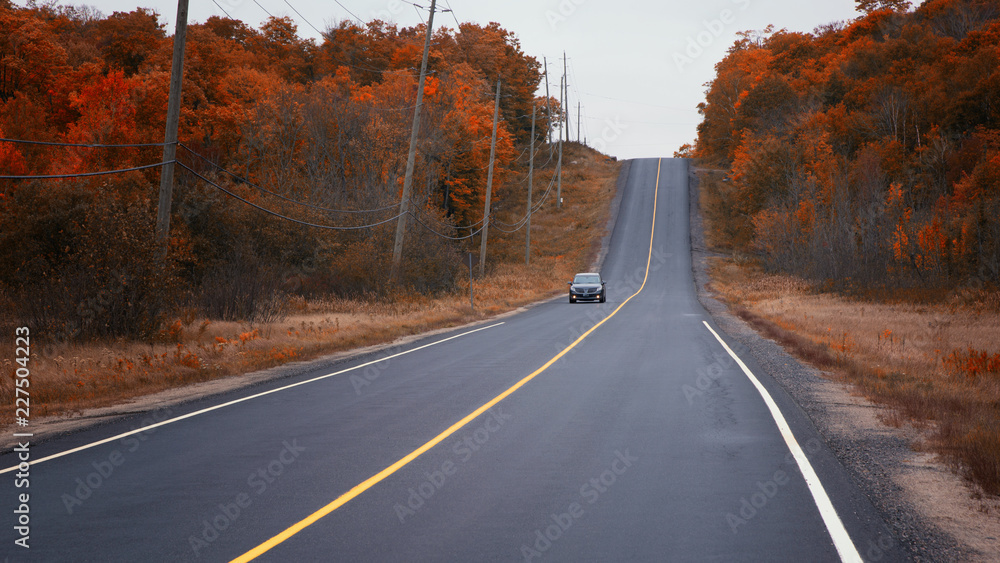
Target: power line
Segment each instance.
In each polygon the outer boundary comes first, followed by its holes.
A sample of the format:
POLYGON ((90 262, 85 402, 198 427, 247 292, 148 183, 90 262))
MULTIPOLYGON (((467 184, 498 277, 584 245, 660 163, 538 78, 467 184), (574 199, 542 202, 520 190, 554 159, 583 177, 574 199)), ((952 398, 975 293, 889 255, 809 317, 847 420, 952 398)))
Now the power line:
POLYGON ((198 173, 191 168, 180 162, 176 162, 176 165, 182 168, 208 184, 235 199, 245 204, 255 208, 268 214, 300 225, 329 230, 347 231, 371 228, 394 221, 407 213, 405 212, 401 213, 393 217, 375 223, 357 226, 344 227, 340 226, 322 225, 300 220, 272 211, 245 199, 219 185, 198 173))
POLYGON ((53 142, 3 138, 0 138, 0 142, 6 142, 18 144, 28 144, 54 146, 86 148, 129 148, 152 147, 162 147, 171 143, 146 143, 124 144, 97 144, 75 143, 53 142))
POLYGON ((274 17, 269 11, 260 4, 257 0, 253 0, 255 4, 259 7, 273 19, 274 17))
POLYGON ((301 19, 322 37, 325 35, 311 23, 311 21, 305 18, 288 0, 284 0, 285 2, 299 17, 301 19))
POLYGON ((456 237, 443 234, 426 224, 414 213, 409 211, 400 213, 393 217, 374 223, 363 225, 346 227, 340 226, 322 225, 300 220, 277 213, 247 200, 241 197, 203 176, 181 162, 176 162, 177 166, 181 167, 208 184, 235 199, 268 214, 300 225, 329 230, 336 230, 343 231, 368 229, 398 220, 402 216, 409 215, 419 224, 432 233, 442 238, 455 241, 468 239, 477 235, 485 228, 485 224, 476 231, 465 236, 456 237))
POLYGON ((442 238, 450 240, 465 240, 473 237, 480 233, 484 229, 486 228, 486 223, 477 230, 465 236, 457 237, 448 236, 438 232, 426 224, 422 222, 416 214, 409 213, 415 220, 419 224, 432 233, 442 238))
POLYGON ((234 19, 218 2, 217 0, 213 0, 213 4, 214 2, 218 8, 230 19, 234 19))
POLYGON ((379 212, 395 208, 400 204, 397 203, 379 208, 367 210, 342 210, 322 207, 292 199, 257 185, 244 178, 212 162, 208 159, 194 151, 182 143, 178 145, 187 151, 191 154, 242 183, 244 183, 260 191, 297 205, 325 212, 354 214, 379 212))
POLYGON ((460 226, 452 225, 434 217, 432 215, 428 215, 427 217, 442 226, 452 228, 458 230, 472 229, 480 225, 483 221, 483 218, 473 224, 460 226))
POLYGON ((351 15, 356 20, 361 24, 364 25, 365 23, 364 21, 350 10, 343 4, 338 0, 334 0, 337 4, 351 15))
POLYGON ((326 225, 322 225, 300 220, 277 213, 247 200, 226 189, 198 173, 189 167, 180 162, 176 162, 176 165, 186 170, 203 181, 233 198, 243 203, 268 214, 300 225, 329 230, 337 230, 342 231, 368 229, 398 220, 402 216, 409 215, 419 224, 432 233, 442 238, 455 241, 468 239, 477 235, 485 228, 485 224, 476 231, 465 236, 457 237, 446 235, 437 231, 425 223, 414 213, 409 211, 400 213, 393 217, 374 223, 364 225, 347 227, 326 225))
POLYGON ((48 175, 0 175, 0 179, 5 180, 19 180, 42 179, 60 179, 88 177, 116 174, 135 171, 139 171, 164 166, 171 162, 161 162, 153 164, 123 169, 85 173, 62 174, 48 175))
MULTIPOLYGON (((491 223, 504 233, 512 234, 520 230, 527 223, 528 214, 527 214, 512 225, 491 217, 491 223), (497 225, 503 225, 514 230, 507 230, 497 225)), ((544 204, 548 196, 555 181, 555 176, 553 175, 548 186, 537 204, 533 204, 531 212, 532 215, 536 213, 544 204)))
POLYGON ((460 28, 461 25, 453 9, 450 5, 450 4, 449 0, 445 0, 445 4, 446 4, 448 8, 446 11, 451 12, 456 23, 456 31, 459 32, 461 31, 460 28))

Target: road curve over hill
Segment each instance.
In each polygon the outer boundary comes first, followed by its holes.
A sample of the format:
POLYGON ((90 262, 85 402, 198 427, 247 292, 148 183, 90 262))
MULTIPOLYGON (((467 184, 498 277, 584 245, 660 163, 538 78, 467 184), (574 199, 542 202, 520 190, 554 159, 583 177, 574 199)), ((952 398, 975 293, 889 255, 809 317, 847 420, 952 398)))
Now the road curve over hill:
MULTIPOLYGON (((695 297, 691 264, 686 160, 633 161, 602 274, 608 282, 607 304, 569 304, 565 298, 542 303, 519 315, 331 365, 308 374, 108 424, 31 446, 30 489, 15 489, 15 470, 2 474, 4 554, 12 561, 224 561, 257 557, 261 561, 845 561, 906 559, 899 545, 801 411, 778 386, 718 330, 695 297), (30 550, 16 546, 17 494, 30 491, 30 550)), ((16 453, 0 456, 3 469, 16 466, 16 453)))

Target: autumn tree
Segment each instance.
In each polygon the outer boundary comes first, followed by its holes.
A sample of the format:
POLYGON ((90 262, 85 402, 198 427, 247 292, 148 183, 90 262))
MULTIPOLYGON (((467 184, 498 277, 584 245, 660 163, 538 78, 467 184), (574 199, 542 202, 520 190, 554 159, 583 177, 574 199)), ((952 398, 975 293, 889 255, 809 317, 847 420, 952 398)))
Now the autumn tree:
POLYGON ((138 8, 131 12, 116 12, 107 18, 98 22, 95 31, 96 44, 108 65, 121 70, 128 76, 136 74, 140 68, 159 47, 160 42, 165 39, 164 25, 158 22, 158 15, 155 11, 144 8, 138 8))
POLYGON ((910 5, 910 0, 856 0, 855 2, 857 11, 865 15, 869 15, 874 12, 882 10, 905 11, 909 9, 910 5))
MULTIPOLYGON (((363 294, 388 290, 383 265, 392 245, 392 224, 349 232, 322 230, 302 225, 365 226, 391 219, 399 202, 424 34, 422 25, 403 28, 377 21, 361 25, 344 21, 329 28, 320 43, 301 37, 291 18, 270 18, 258 29, 233 19, 214 16, 188 26, 177 177, 168 253, 149 242, 158 169, 154 168, 107 176, 0 184, 2 236, 2 256, 9 267, 0 279, 0 308, 21 307, 15 314, 74 337, 148 336, 171 305, 155 296, 186 296, 186 305, 220 318, 254 321, 278 311, 284 294, 363 294), (43 294, 60 298, 20 299, 32 279, 46 279, 43 294), (97 314, 87 303, 114 303, 97 314), (128 285, 127 291, 107 294, 116 284, 128 285)), ((35 175, 103 171, 148 166, 160 158, 159 146, 122 146, 155 143, 162 140, 173 43, 156 13, 146 8, 104 16, 95 9, 31 3, 24 9, 0 0, 0 131, 9 137, 57 144, 0 144, 0 165, 5 171, 35 175)), ((518 166, 519 142, 526 141, 540 77, 537 61, 523 52, 515 35, 499 26, 469 24, 433 33, 416 162, 413 212, 421 222, 408 237, 403 282, 421 291, 448 289, 455 283, 461 242, 438 236, 468 234, 481 222, 492 121, 493 90, 498 77, 505 88, 494 173, 494 203, 502 207, 518 166)))
POLYGON ((981 0, 931 0, 909 13, 905 2, 858 2, 862 17, 845 25, 821 27, 813 35, 783 32, 743 33, 716 68, 717 74, 699 108, 702 116, 695 154, 730 167, 732 184, 724 190, 728 205, 708 210, 735 250, 756 253, 767 266, 845 284, 891 287, 914 285, 960 285, 971 281, 1000 284, 996 270, 997 190, 990 190, 1000 122, 999 75, 1000 14, 995 3, 981 0))
POLYGON ((53 81, 65 68, 67 57, 65 50, 54 38, 44 20, 27 10, 15 10, 8 3, 7 7, 0 5, 0 102, 6 102, 18 92, 39 96, 47 93, 53 81))

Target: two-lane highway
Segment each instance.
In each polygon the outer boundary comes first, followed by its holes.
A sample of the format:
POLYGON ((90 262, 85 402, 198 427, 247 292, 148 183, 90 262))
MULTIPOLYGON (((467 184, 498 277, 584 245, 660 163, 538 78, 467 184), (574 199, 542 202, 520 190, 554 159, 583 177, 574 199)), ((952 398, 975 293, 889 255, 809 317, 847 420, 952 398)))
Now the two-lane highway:
MULTIPOLYGON (((690 255, 687 160, 649 160, 633 162, 602 274, 609 281, 607 304, 569 304, 566 299, 547 302, 503 321, 464 329, 271 384, 99 427, 32 447, 33 460, 80 447, 84 449, 31 466, 31 550, 16 548, 10 526, 6 526, 4 551, 12 561, 225 561, 239 558, 272 561, 651 561, 754 560, 820 561, 903 560, 906 555, 800 410, 779 387, 717 329, 695 297, 690 255), (162 425, 90 447, 94 443, 152 423, 162 425)), ((6 472, 1 503, 13 523, 13 472, 6 472)), ((14 467, 17 459, 10 452, 0 458, 3 467, 14 467)))

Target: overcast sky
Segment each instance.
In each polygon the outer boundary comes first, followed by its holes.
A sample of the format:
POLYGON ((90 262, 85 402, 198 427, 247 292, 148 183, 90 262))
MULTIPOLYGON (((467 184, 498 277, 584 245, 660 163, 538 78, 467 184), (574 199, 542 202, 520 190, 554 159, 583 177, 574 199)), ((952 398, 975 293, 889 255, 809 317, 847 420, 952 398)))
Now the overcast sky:
MULTIPOLYGON (((769 23, 788 30, 810 32, 820 25, 856 18, 855 0, 713 0, 681 1, 641 0, 614 2, 591 0, 439 0, 438 9, 452 8, 452 13, 437 13, 433 27, 456 27, 456 20, 486 24, 494 20, 519 36, 524 52, 541 60, 548 57, 552 95, 557 94, 564 50, 568 56, 570 101, 573 111, 572 138, 577 136, 575 105, 582 101, 582 132, 589 144, 620 158, 671 156, 680 145, 694 140, 700 119, 695 106, 704 100, 705 83, 714 78, 714 66, 723 56, 739 31, 764 29, 769 23)), ((314 27, 321 30, 343 19, 383 19, 407 27, 426 20, 429 0, 415 0, 414 4, 397 0, 196 0, 190 3, 189 23, 202 22, 211 15, 230 16, 257 27, 270 15, 290 17, 297 22, 301 36, 319 37, 314 27)), ((172 35, 176 13, 176 0, 84 0, 63 3, 93 5, 106 15, 142 6, 156 10, 172 35)))

